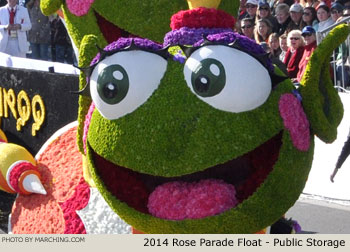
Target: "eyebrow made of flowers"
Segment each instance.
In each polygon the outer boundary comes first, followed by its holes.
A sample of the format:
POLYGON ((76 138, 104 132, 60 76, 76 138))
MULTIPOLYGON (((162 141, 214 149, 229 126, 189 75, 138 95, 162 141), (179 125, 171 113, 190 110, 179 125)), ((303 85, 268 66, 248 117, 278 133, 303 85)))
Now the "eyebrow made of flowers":
POLYGON ((116 41, 110 44, 103 49, 97 46, 99 52, 96 56, 92 61, 89 67, 84 68, 76 67, 80 70, 86 75, 87 83, 83 89, 73 93, 86 96, 90 96, 89 92, 90 78, 93 71, 96 66, 107 57, 119 52, 132 51, 139 50, 156 54, 160 56, 166 60, 171 57, 168 51, 168 47, 163 47, 163 46, 152 41, 147 39, 135 38, 121 38, 116 41))

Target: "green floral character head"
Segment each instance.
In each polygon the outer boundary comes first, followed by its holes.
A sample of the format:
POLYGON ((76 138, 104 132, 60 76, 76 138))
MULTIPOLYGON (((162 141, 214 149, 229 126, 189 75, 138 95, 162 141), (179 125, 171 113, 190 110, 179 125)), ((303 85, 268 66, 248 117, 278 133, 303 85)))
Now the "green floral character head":
MULTIPOLYGON (((305 185, 312 162, 314 147, 314 134, 327 143, 336 139, 336 130, 342 118, 343 107, 329 76, 329 58, 334 48, 347 38, 349 31, 348 25, 340 25, 328 35, 313 53, 299 89, 272 64, 260 46, 231 30, 232 17, 219 9, 194 8, 174 15, 171 23, 172 31, 166 34, 162 45, 153 41, 159 41, 155 36, 149 36, 152 40, 141 38, 121 38, 107 46, 97 54, 95 45, 99 40, 99 35, 85 35, 80 42, 80 65, 86 67, 80 83, 83 95, 80 101, 78 142, 82 151, 86 156, 87 166, 97 187, 110 206, 118 215, 135 228, 146 233, 255 233, 277 221, 297 200, 305 185), (199 22, 195 21, 199 17, 205 17, 199 22)), ((91 6, 96 7, 101 1, 96 0, 91 6)))

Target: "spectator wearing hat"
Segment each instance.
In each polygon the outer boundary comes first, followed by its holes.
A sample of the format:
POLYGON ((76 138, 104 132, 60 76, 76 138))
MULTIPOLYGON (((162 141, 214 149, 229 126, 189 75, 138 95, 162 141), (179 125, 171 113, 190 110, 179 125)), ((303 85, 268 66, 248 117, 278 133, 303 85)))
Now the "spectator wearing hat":
POLYGON ((337 2, 334 2, 331 6, 331 17, 334 22, 337 22, 338 19, 342 17, 343 13, 344 7, 343 5, 337 2))
POLYGON ((317 8, 317 17, 319 21, 318 25, 315 27, 317 32, 321 32, 323 31, 335 23, 332 19, 330 13, 330 9, 327 5, 322 3, 317 8))
POLYGON ((280 36, 281 35, 286 32, 288 33, 291 29, 290 27, 291 19, 289 13, 289 9, 290 7, 286 4, 282 3, 276 6, 276 18, 278 23, 277 32, 280 36))
POLYGON ((254 28, 255 26, 254 19, 249 18, 245 18, 241 20, 241 34, 249 38, 254 40, 254 28))
POLYGON ((303 8, 299 3, 295 3, 290 7, 289 11, 292 22, 291 23, 291 27, 294 31, 294 29, 298 29, 301 30, 302 28, 302 24, 301 24, 303 12, 303 8))
POLYGON ((270 22, 272 26, 272 32, 277 32, 278 22, 277 24, 277 19, 272 15, 270 7, 268 2, 266 1, 268 0, 259 0, 258 7, 257 16, 256 18, 257 20, 262 19, 268 19, 270 22))
POLYGON ((313 52, 317 46, 316 37, 316 33, 315 29, 311 26, 307 26, 303 28, 302 33, 302 38, 303 36, 305 42, 304 51, 301 59, 299 63, 299 69, 297 75, 296 82, 300 83, 301 80, 304 74, 306 67, 313 52))
POLYGON ((246 3, 245 7, 246 11, 242 13, 239 17, 239 20, 242 20, 244 18, 250 18, 255 19, 256 17, 258 5, 258 1, 260 0, 247 0, 246 3))
POLYGON ((293 30, 288 33, 287 40, 287 42, 289 47, 287 52, 285 56, 284 63, 287 66, 288 76, 292 79, 296 78, 299 70, 299 64, 301 59, 303 55, 304 47, 304 41, 302 36, 302 32, 299 30, 293 30))
POLYGON ((302 24, 303 29, 306 26, 311 26, 316 30, 315 28, 317 25, 318 24, 317 15, 316 11, 314 7, 306 7, 303 9, 302 24))

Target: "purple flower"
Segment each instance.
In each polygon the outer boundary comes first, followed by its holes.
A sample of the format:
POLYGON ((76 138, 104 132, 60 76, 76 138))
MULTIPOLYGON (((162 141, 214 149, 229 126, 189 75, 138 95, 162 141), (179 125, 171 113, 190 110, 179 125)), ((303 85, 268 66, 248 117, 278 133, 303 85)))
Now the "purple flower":
MULTIPOLYGON (((111 51, 121 49, 123 49, 131 45, 132 41, 133 41, 135 45, 142 49, 153 51, 156 51, 162 49, 163 47, 162 45, 147 39, 137 38, 119 38, 117 41, 113 42, 105 47, 104 50, 107 51, 111 51)), ((100 53, 98 53, 94 59, 92 61, 90 65, 92 65, 99 61, 100 57, 100 53)))

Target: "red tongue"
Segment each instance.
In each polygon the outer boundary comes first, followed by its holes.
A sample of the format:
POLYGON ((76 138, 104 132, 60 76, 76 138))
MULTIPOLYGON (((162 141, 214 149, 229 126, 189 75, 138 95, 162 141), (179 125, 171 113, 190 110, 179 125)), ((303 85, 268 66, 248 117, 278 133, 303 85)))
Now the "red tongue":
POLYGON ((237 205, 236 192, 234 186, 221 180, 210 179, 192 183, 184 182, 170 182, 159 186, 150 194, 148 201, 148 208, 150 213, 154 216, 159 218, 172 220, 197 219, 219 214, 237 205))

